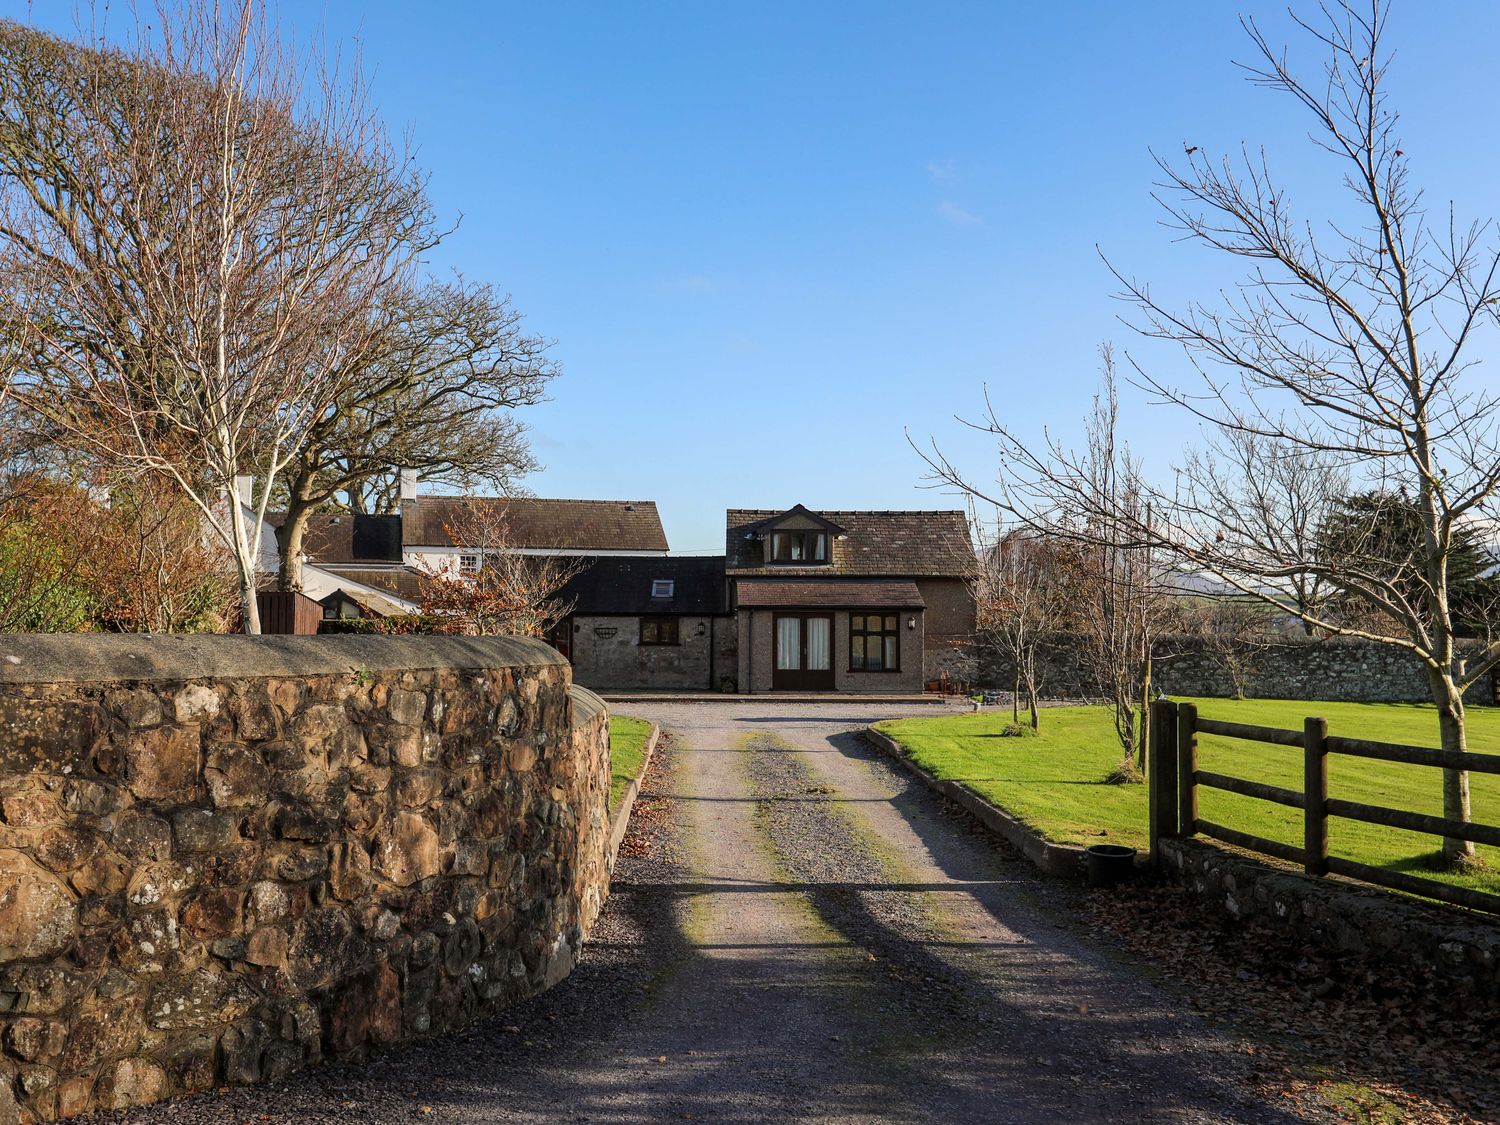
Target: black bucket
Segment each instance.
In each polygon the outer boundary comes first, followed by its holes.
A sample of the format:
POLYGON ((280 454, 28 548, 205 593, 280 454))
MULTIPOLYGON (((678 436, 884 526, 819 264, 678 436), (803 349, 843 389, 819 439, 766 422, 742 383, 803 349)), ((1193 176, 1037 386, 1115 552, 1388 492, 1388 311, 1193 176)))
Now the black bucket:
POLYGON ((1133 878, 1137 848, 1111 844, 1097 844, 1086 847, 1084 855, 1088 886, 1095 888, 1106 888, 1114 886, 1133 878))

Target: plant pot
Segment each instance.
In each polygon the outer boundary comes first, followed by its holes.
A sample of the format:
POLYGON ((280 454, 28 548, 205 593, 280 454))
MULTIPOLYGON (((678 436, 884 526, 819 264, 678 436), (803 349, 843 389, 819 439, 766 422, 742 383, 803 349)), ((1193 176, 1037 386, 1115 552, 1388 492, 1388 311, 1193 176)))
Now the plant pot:
POLYGON ((1088 886, 1095 888, 1108 888, 1133 879, 1135 872, 1136 848, 1111 844, 1096 844, 1085 848, 1084 857, 1088 886))

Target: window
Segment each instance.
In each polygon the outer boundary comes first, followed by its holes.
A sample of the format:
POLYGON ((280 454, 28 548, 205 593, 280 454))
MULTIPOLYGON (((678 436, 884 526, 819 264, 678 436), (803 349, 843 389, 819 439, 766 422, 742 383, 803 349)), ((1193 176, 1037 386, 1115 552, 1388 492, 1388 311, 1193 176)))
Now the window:
POLYGON ((675 580, 669 580, 656 579, 652 581, 651 595, 652 599, 669 599, 674 596, 675 580))
POLYGON ((476 554, 459 554, 458 572, 464 576, 472 576, 478 573, 480 566, 480 556, 476 554))
POLYGON ((827 533, 822 531, 773 531, 770 536, 770 561, 777 564, 798 563, 820 564, 827 562, 827 533))
POLYGON ((853 614, 850 618, 850 670, 869 672, 896 672, 900 670, 899 657, 899 615, 853 614))
POLYGON ((641 617, 640 622, 640 646, 675 646, 679 644, 679 620, 674 617, 641 617))

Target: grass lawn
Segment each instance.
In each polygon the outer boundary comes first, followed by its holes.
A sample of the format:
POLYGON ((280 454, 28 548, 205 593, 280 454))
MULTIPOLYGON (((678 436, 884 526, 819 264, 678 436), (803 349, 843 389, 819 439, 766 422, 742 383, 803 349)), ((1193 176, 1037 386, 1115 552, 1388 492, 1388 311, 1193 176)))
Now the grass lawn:
MULTIPOLYGON (((915 760, 939 778, 960 782, 1053 840, 1073 844, 1115 842, 1145 847, 1147 831, 1146 786, 1102 783, 1121 758, 1107 709, 1090 706, 1044 710, 1039 738, 1002 737, 1000 731, 1011 722, 1009 711, 881 722, 878 728, 908 748, 915 760)), ((1331 734, 1423 746, 1437 746, 1437 722, 1432 706, 1411 704, 1360 704, 1306 701, 1195 699, 1201 716, 1299 731, 1306 716, 1325 717, 1331 734)), ((1466 877, 1428 869, 1439 842, 1436 837, 1331 817, 1329 824, 1331 854, 1500 893, 1500 849, 1479 847, 1494 871, 1466 877)), ((1330 754, 1330 795, 1365 803, 1441 815, 1441 770, 1330 754)), ((1298 790, 1302 788, 1302 750, 1200 735, 1200 768, 1298 790)), ((1302 811, 1200 786, 1199 809, 1202 818, 1300 847, 1302 811)), ((1484 753, 1500 753, 1500 708, 1469 709, 1469 749, 1484 753)), ((1474 820, 1500 825, 1500 775, 1470 774, 1474 820)))
POLYGON ((609 805, 611 813, 617 808, 625 787, 637 776, 640 770, 646 743, 651 731, 651 723, 640 719, 624 716, 612 716, 609 721, 611 760, 611 783, 609 805))

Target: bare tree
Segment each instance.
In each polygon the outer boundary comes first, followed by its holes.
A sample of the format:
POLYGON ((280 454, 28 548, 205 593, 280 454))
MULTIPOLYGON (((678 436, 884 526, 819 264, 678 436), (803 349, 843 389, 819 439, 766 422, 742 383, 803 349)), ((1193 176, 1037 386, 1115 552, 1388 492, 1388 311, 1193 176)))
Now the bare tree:
POLYGON ((425 481, 468 488, 482 485, 509 492, 536 464, 527 445, 525 428, 511 412, 540 401, 558 368, 546 357, 549 341, 523 332, 520 313, 492 287, 455 282, 396 287, 382 302, 371 344, 357 360, 361 370, 347 379, 327 410, 307 427, 284 475, 286 515, 276 531, 281 563, 280 588, 300 589, 302 542, 311 514, 343 497, 354 511, 386 511, 395 505, 400 469, 415 470, 425 481))
POLYGON ((1086 428, 1086 451, 1077 465, 1076 485, 1088 502, 1080 506, 1061 490, 1045 487, 1024 498, 1024 489, 1011 490, 1010 495, 1048 513, 1049 521, 1072 532, 1082 546, 1088 595, 1079 602, 1084 657, 1110 709, 1124 756, 1123 778, 1145 777, 1149 732, 1154 646, 1164 608, 1154 552, 1127 536, 1119 518, 1100 519, 1106 511, 1149 526, 1153 522, 1150 493, 1143 480, 1141 462, 1124 443, 1119 431, 1118 400, 1112 349, 1106 344, 1101 350, 1103 381, 1086 428))
POLYGON ((302 434, 329 409, 368 343, 379 297, 404 274, 430 237, 430 216, 421 177, 381 128, 359 79, 293 54, 257 0, 227 6, 211 0, 184 0, 131 29, 125 50, 92 50, 8 24, 0 25, 0 265, 9 284, 0 304, 0 322, 29 348, 14 394, 76 447, 120 470, 159 475, 180 489, 235 560, 245 630, 258 633, 257 573, 265 511, 275 480, 302 445, 302 434), (252 477, 256 490, 246 505, 237 496, 236 477, 252 477))
POLYGON ((444 528, 458 552, 449 565, 429 564, 422 575, 419 596, 423 614, 446 631, 472 635, 506 634, 545 637, 556 623, 572 613, 572 603, 561 596, 562 589, 583 567, 577 558, 524 554, 511 548, 504 509, 501 505, 470 503, 444 528), (473 564, 466 568, 465 557, 473 564))
POLYGON ((935 448, 921 452, 938 478, 999 509, 1026 535, 1045 541, 1069 543, 1076 562, 1078 594, 1070 600, 1081 661, 1110 708, 1125 763, 1121 776, 1144 777, 1152 681, 1153 647, 1170 606, 1165 596, 1166 574, 1151 543, 1142 540, 1134 528, 1154 525, 1151 491, 1142 477, 1141 461, 1121 439, 1113 349, 1101 347, 1103 379, 1085 426, 1085 448, 1076 454, 1049 435, 1040 454, 1010 434, 991 406, 984 421, 970 424, 1002 439, 1001 475, 994 489, 977 486, 935 448))
POLYGON ((1040 659, 1041 647, 1056 636, 1075 616, 1076 598, 1082 594, 1078 580, 1081 560, 1066 537, 1013 530, 1000 536, 994 543, 984 543, 982 531, 974 578, 977 626, 981 634, 992 640, 1005 655, 1015 675, 1012 696, 1013 721, 1019 723, 1023 697, 1033 731, 1039 728, 1039 702, 1046 671, 1040 659))
MULTIPOLYGON (((1165 179, 1159 201, 1184 238, 1248 263, 1247 274, 1217 301, 1171 309, 1142 284, 1116 273, 1141 314, 1142 333, 1180 345, 1196 374, 1183 386, 1134 364, 1140 383, 1210 432, 1210 452, 1181 465, 1174 489, 1151 495, 1154 518, 1100 500, 1074 479, 1082 459, 1053 443, 1033 449, 997 425, 1009 474, 1033 486, 1042 482, 1136 547, 1151 547, 1297 617, 1317 633, 1358 637, 1407 651, 1426 668, 1443 750, 1466 750, 1464 691, 1500 661, 1500 643, 1490 641, 1469 655, 1457 644, 1449 569, 1458 528, 1467 520, 1493 515, 1500 472, 1499 399, 1473 373, 1484 330, 1494 330, 1500 305, 1500 256, 1490 224, 1431 223, 1385 94, 1387 9, 1381 0, 1348 0, 1299 25, 1325 58, 1321 76, 1304 82, 1250 19, 1243 23, 1259 58, 1246 68, 1254 82, 1289 97, 1311 120, 1315 143, 1342 165, 1349 206, 1320 224, 1297 221, 1263 154, 1249 150, 1215 161, 1195 145, 1178 165, 1159 160, 1165 179), (1336 465, 1360 488, 1407 495, 1416 511, 1420 542, 1398 574, 1317 550, 1304 533, 1326 514, 1299 512, 1280 492, 1262 487, 1267 464, 1284 458, 1336 465), (1341 604, 1358 603, 1371 611, 1352 622, 1297 594, 1299 582, 1321 583, 1341 604)), ((1470 818, 1468 773, 1449 768, 1443 778, 1444 815, 1458 822, 1470 818)), ((1443 854, 1453 865, 1475 862, 1472 844, 1447 837, 1443 854)))

